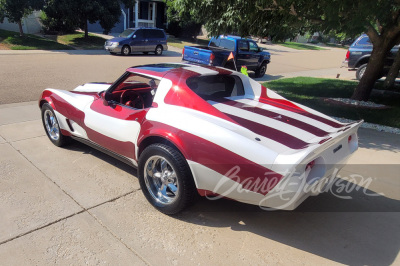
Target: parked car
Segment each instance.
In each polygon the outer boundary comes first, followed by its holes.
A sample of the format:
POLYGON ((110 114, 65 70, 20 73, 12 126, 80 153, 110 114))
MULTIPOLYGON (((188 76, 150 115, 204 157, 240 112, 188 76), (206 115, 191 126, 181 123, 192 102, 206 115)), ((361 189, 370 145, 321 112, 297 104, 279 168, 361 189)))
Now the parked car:
POLYGON ((324 187, 325 182, 335 175, 349 156, 357 150, 358 145, 357 130, 362 122, 342 123, 311 109, 287 100, 241 73, 218 67, 171 63, 131 67, 113 84, 90 83, 79 86, 72 91, 49 89, 44 90, 39 101, 44 129, 50 141, 57 146, 62 146, 72 139, 78 140, 113 156, 137 168, 138 177, 142 191, 149 202, 160 211, 169 214, 177 213, 192 203, 197 196, 219 195, 241 202, 279 209, 292 210, 308 197, 320 193, 315 187, 324 187))
POLYGON ((258 47, 255 41, 249 39, 245 39, 237 36, 221 36, 212 38, 207 46, 185 46, 182 53, 182 60, 185 62, 208 65, 211 66, 221 66, 229 69, 240 70, 241 66, 246 66, 248 70, 251 70, 255 72, 255 77, 262 77, 266 73, 267 67, 271 60, 270 53, 258 47), (233 60, 227 60, 232 52, 234 57, 233 60))
POLYGON ((142 52, 147 55, 149 52, 153 52, 157 55, 162 55, 163 51, 168 50, 167 41, 167 37, 163 29, 155 28, 129 28, 120 34, 119 37, 114 38, 105 42, 105 50, 109 51, 112 54, 117 54, 128 55, 134 52, 142 52))
MULTIPOLYGON (((356 69, 356 76, 357 80, 361 80, 361 79, 365 72, 370 57, 373 49, 373 46, 369 38, 366 34, 363 34, 354 41, 349 48, 346 54, 346 57, 344 63, 347 64, 348 68, 352 69, 356 69)), ((381 73, 381 77, 386 76, 390 68, 394 61, 394 58, 399 49, 398 45, 392 48, 385 61, 384 71, 381 73)))

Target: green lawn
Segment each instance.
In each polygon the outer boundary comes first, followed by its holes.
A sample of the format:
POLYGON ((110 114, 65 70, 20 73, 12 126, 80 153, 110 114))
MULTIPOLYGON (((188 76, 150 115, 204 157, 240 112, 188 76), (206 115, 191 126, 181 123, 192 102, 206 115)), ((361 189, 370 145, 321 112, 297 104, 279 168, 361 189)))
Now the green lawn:
POLYGON ((285 42, 283 43, 277 43, 277 44, 290 48, 300 50, 325 50, 327 49, 316 46, 299 43, 293 42, 285 42))
POLYGON ((346 118, 356 120, 362 119, 367 122, 390 126, 400 128, 400 97, 375 96, 371 96, 370 101, 391 107, 388 109, 371 109, 359 107, 347 106, 324 102, 324 98, 350 98, 358 82, 331 79, 327 79, 303 77, 297 77, 295 78, 286 78, 264 83, 263 85, 272 89, 284 97, 319 111, 327 115, 346 118))
POLYGON ((84 38, 84 33, 79 32, 75 32, 77 33, 63 35, 59 35, 56 37, 56 41, 63 44, 72 46, 77 49, 90 50, 104 49, 104 44, 106 40, 106 39, 103 38, 92 34, 89 34, 88 40, 84 38))
POLYGON ((7 49, 16 50, 69 50, 74 48, 55 42, 55 41, 29 34, 24 34, 24 36, 20 37, 18 32, 8 31, 4 30, 0 30, 0 44, 7 49))
POLYGON ((199 39, 197 39, 197 42, 193 42, 177 38, 170 36, 167 41, 169 46, 177 47, 178 48, 183 49, 185 45, 192 46, 198 46, 203 45, 207 46, 209 42, 209 40, 199 39))

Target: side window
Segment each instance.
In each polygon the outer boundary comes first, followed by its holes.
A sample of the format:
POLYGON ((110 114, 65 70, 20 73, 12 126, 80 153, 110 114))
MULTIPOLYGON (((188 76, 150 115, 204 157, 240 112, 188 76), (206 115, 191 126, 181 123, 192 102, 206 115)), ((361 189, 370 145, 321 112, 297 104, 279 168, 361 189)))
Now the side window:
POLYGON ((238 49, 241 51, 248 52, 249 50, 249 45, 247 41, 243 40, 239 40, 238 43, 238 49))
POLYGON ((154 30, 154 35, 153 37, 158 39, 162 39, 166 37, 165 36, 163 32, 164 31, 158 30, 154 30))
POLYGON ((249 41, 249 45, 250 49, 248 49, 252 52, 258 52, 259 50, 259 49, 256 43, 251 41, 249 41))
POLYGON ((138 30, 135 32, 136 38, 137 39, 144 39, 145 35, 144 37, 144 31, 142 30, 138 30))

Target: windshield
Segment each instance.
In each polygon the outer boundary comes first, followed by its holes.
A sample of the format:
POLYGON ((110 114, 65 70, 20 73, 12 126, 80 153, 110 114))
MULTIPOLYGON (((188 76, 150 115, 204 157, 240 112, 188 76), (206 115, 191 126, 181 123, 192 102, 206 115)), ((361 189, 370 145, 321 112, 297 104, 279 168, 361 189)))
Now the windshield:
POLYGON ((134 30, 130 29, 126 29, 126 30, 122 32, 119 36, 119 37, 123 37, 127 38, 132 36, 134 32, 134 30))

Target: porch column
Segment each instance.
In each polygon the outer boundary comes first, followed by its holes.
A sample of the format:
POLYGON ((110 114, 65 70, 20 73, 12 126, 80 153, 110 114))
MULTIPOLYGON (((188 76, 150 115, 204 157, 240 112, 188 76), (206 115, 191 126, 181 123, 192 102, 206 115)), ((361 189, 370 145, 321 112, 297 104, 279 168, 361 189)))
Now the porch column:
POLYGON ((153 27, 156 27, 156 20, 155 16, 156 12, 156 2, 152 2, 153 7, 152 10, 152 17, 153 27))
POLYGON ((138 10, 138 0, 136 0, 135 3, 135 27, 138 27, 138 15, 139 17, 138 10))

